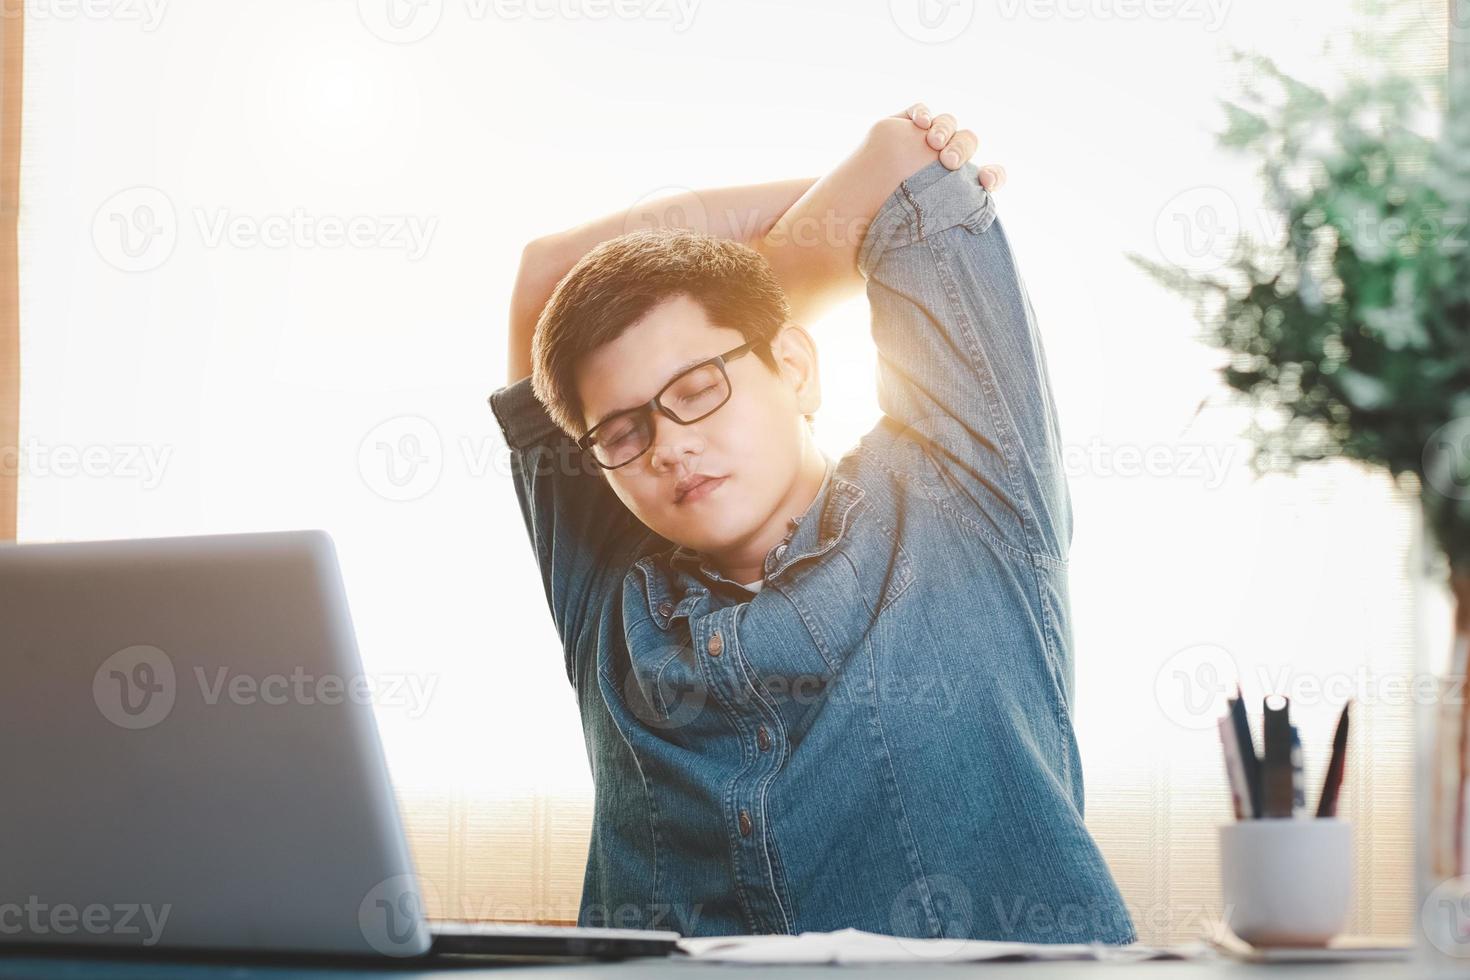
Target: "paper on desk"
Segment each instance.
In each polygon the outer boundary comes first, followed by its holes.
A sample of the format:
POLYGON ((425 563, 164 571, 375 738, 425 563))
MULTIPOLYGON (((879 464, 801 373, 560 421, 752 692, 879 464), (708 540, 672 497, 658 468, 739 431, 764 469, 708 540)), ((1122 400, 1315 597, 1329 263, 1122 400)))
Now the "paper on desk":
POLYGON ((1100 944, 1045 944, 956 939, 925 939, 889 936, 850 928, 831 932, 805 932, 795 935, 743 935, 712 937, 685 937, 677 941, 678 951, 690 959, 710 962, 836 964, 906 962, 972 962, 992 960, 1097 960, 1113 962, 1131 962, 1156 959, 1212 958, 1214 954, 1202 944, 1179 947, 1159 947, 1134 944, 1123 946, 1100 944))

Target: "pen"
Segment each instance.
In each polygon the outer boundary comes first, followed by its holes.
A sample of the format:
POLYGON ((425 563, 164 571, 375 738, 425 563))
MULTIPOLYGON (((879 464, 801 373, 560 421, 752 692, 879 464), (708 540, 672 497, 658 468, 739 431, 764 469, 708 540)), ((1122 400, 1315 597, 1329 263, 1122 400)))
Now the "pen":
POLYGON ((1263 815, 1269 818, 1282 818, 1292 816, 1293 796, 1291 754, 1291 728, 1289 716, 1289 699, 1282 695, 1271 695, 1266 697, 1263 704, 1264 722, 1264 760, 1262 769, 1263 815))
POLYGON ((1298 727, 1293 723, 1290 727, 1290 761, 1292 777, 1292 816, 1304 815, 1306 810, 1302 747, 1298 727))
POLYGON ((1223 749, 1227 779, 1230 788, 1234 815, 1237 820, 1251 816, 1248 785, 1246 780, 1233 720, 1230 714, 1219 718, 1217 726, 1223 749))
POLYGON ((1335 817, 1338 798, 1344 773, 1349 723, 1350 700, 1342 709, 1334 736, 1332 752, 1316 813, 1317 817, 1335 817))
POLYGON ((1248 716, 1244 706, 1243 694, 1237 685, 1237 696, 1228 701, 1229 708, 1235 731, 1238 751, 1247 789, 1247 795, 1244 808, 1246 816, 1254 818, 1262 816, 1262 809, 1260 761, 1256 753, 1248 716))

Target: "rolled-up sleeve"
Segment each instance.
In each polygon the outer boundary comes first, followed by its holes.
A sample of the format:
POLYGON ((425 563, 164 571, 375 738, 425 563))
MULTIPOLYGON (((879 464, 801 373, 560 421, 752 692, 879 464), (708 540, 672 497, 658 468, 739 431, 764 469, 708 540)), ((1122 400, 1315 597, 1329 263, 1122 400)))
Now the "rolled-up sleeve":
POLYGON ((626 508, 594 465, 552 419, 533 391, 529 377, 491 393, 489 403, 508 446, 511 473, 528 536, 541 574, 550 612, 565 650, 568 679, 576 689, 587 669, 595 669, 592 642, 598 631, 586 629, 620 588, 625 573, 654 535, 626 508))
POLYGON ((1062 462, 1060 430, 1042 342, 1032 306, 990 194, 980 184, 972 163, 950 172, 936 161, 905 180, 881 207, 861 246, 858 265, 866 279, 878 360, 878 398, 887 423, 921 444, 939 475, 941 489, 980 526, 1027 555, 1065 561, 1072 536, 1071 503, 1062 462))
POLYGON ((491 394, 489 402, 509 448, 513 450, 522 450, 561 433, 543 404, 536 398, 529 377, 506 386, 491 394))

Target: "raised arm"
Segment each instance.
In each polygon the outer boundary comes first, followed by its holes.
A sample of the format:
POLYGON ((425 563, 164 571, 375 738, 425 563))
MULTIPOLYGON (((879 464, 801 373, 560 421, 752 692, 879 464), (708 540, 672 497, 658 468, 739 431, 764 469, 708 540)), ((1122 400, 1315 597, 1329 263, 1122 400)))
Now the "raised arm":
MULTIPOLYGON (((952 171, 966 162, 977 147, 974 133, 958 129, 952 115, 932 116, 921 102, 900 113, 877 121, 854 151, 826 176, 689 192, 654 201, 635 215, 620 211, 566 231, 536 239, 524 248, 511 303, 508 344, 508 383, 513 383, 531 374, 531 342, 537 320, 557 283, 588 250, 636 226, 691 226, 690 215, 700 216, 697 231, 750 244, 767 258, 787 294, 794 320, 809 323, 835 304, 860 293, 865 283, 857 268, 857 253, 866 227, 882 203, 903 178, 937 159, 952 171)), ((991 190, 1004 181, 1004 170, 990 165, 981 171, 981 181, 991 190)))
MULTIPOLYGON (((811 185, 754 245, 769 261, 787 293, 795 320, 806 323, 836 304, 862 292, 866 284, 857 263, 860 246, 878 210, 903 179, 937 160, 948 170, 959 169, 974 153, 978 140, 971 130, 958 130, 954 117, 946 114, 930 119, 928 109, 920 102, 901 113, 877 121, 857 148, 828 174, 811 185), (914 127, 927 131, 919 139, 914 127)), ((979 181, 988 191, 1003 184, 1004 170, 994 164, 981 170, 979 181)))
POLYGON ((636 227, 690 227, 714 236, 755 244, 768 233, 775 223, 816 181, 813 177, 762 184, 712 189, 673 195, 646 204, 635 217, 628 212, 614 213, 565 231, 533 240, 525 246, 512 295, 508 344, 508 383, 513 383, 532 374, 531 343, 537 321, 559 280, 591 249, 636 227), (690 224, 693 215, 703 216, 708 220, 690 224))

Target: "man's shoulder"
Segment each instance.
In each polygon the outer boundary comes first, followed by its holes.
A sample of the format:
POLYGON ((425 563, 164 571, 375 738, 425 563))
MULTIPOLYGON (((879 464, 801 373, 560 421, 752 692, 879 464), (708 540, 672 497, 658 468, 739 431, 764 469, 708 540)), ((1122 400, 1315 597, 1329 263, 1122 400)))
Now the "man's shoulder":
POLYGON ((889 499, 892 506, 901 506, 906 499, 914 496, 929 497, 944 492, 939 483, 940 475, 931 456, 934 446, 932 437, 924 425, 909 425, 885 413, 840 460, 835 474, 871 489, 889 499))

